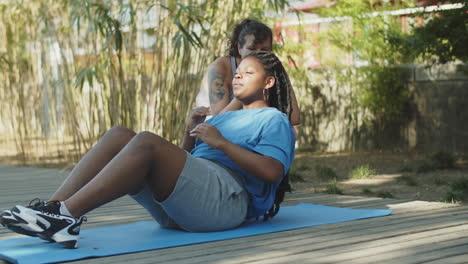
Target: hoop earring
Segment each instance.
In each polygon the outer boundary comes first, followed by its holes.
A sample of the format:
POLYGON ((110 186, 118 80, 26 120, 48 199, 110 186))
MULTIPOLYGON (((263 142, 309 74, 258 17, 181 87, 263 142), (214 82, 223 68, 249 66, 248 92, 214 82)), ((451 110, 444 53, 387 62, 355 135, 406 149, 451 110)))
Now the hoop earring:
POLYGON ((269 96, 269 91, 267 89, 263 89, 263 99, 267 102, 268 102, 269 96))

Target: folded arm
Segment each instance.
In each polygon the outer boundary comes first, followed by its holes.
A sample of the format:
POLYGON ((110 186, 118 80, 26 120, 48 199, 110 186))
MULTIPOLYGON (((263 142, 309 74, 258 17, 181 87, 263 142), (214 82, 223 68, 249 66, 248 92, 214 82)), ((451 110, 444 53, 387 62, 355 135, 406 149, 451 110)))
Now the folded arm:
POLYGON ((264 182, 272 184, 278 181, 283 175, 283 164, 276 159, 253 152, 243 148, 225 139, 215 127, 208 124, 205 123, 197 125, 193 130, 190 131, 190 136, 199 138, 211 147, 221 150, 235 163, 240 167, 264 182))

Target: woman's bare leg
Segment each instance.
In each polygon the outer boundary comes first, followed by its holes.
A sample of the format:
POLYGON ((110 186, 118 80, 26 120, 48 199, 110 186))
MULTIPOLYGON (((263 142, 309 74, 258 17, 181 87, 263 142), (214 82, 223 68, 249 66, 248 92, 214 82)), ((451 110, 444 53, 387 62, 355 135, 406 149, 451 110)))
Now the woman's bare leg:
POLYGON ((136 134, 132 130, 122 127, 114 127, 109 130, 90 151, 85 154, 56 192, 51 197, 49 200, 54 201, 63 201, 69 198, 84 186, 102 170, 125 146, 136 134))
POLYGON ((140 191, 146 184, 151 189, 156 199, 161 201, 167 198, 171 193, 174 188, 185 163, 186 155, 185 151, 162 138, 154 134, 147 132, 142 132, 137 135, 91 180, 77 192, 65 201, 65 204, 73 216, 79 217, 92 210, 102 205, 127 194, 134 194, 140 191))

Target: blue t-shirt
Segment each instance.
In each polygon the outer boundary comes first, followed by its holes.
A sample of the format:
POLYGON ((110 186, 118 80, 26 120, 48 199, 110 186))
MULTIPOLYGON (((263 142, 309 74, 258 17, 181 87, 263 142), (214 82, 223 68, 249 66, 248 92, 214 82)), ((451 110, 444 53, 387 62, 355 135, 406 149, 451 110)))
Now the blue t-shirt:
MULTIPOLYGON (((251 151, 274 158, 282 163, 284 167, 284 175, 286 174, 293 160, 295 152, 295 136, 290 123, 286 115, 275 108, 269 107, 267 108, 242 110, 227 112, 209 119, 206 123, 210 124, 216 127, 225 138, 231 142, 251 151)), ((249 207, 247 217, 250 218, 260 216, 267 212, 271 207, 274 201, 276 190, 281 180, 273 184, 266 183, 247 172, 236 164, 220 150, 212 148, 202 141, 197 139, 195 147, 191 152, 193 156, 218 162, 233 170, 243 177, 245 187, 249 193, 250 199, 249 207)))

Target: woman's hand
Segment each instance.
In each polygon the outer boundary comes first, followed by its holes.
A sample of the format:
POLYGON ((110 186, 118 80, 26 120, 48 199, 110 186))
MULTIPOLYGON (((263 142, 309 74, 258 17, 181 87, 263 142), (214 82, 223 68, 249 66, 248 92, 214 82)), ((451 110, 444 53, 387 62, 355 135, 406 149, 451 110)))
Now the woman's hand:
POLYGON ((202 106, 192 109, 189 114, 186 125, 188 130, 192 130, 193 129, 198 125, 204 122, 207 116, 211 114, 210 108, 202 106))
POLYGON ((202 124, 198 124, 195 128, 191 130, 189 135, 193 137, 199 138, 211 147, 216 149, 223 145, 227 140, 223 137, 216 127, 212 125, 204 123, 200 123, 202 124))

